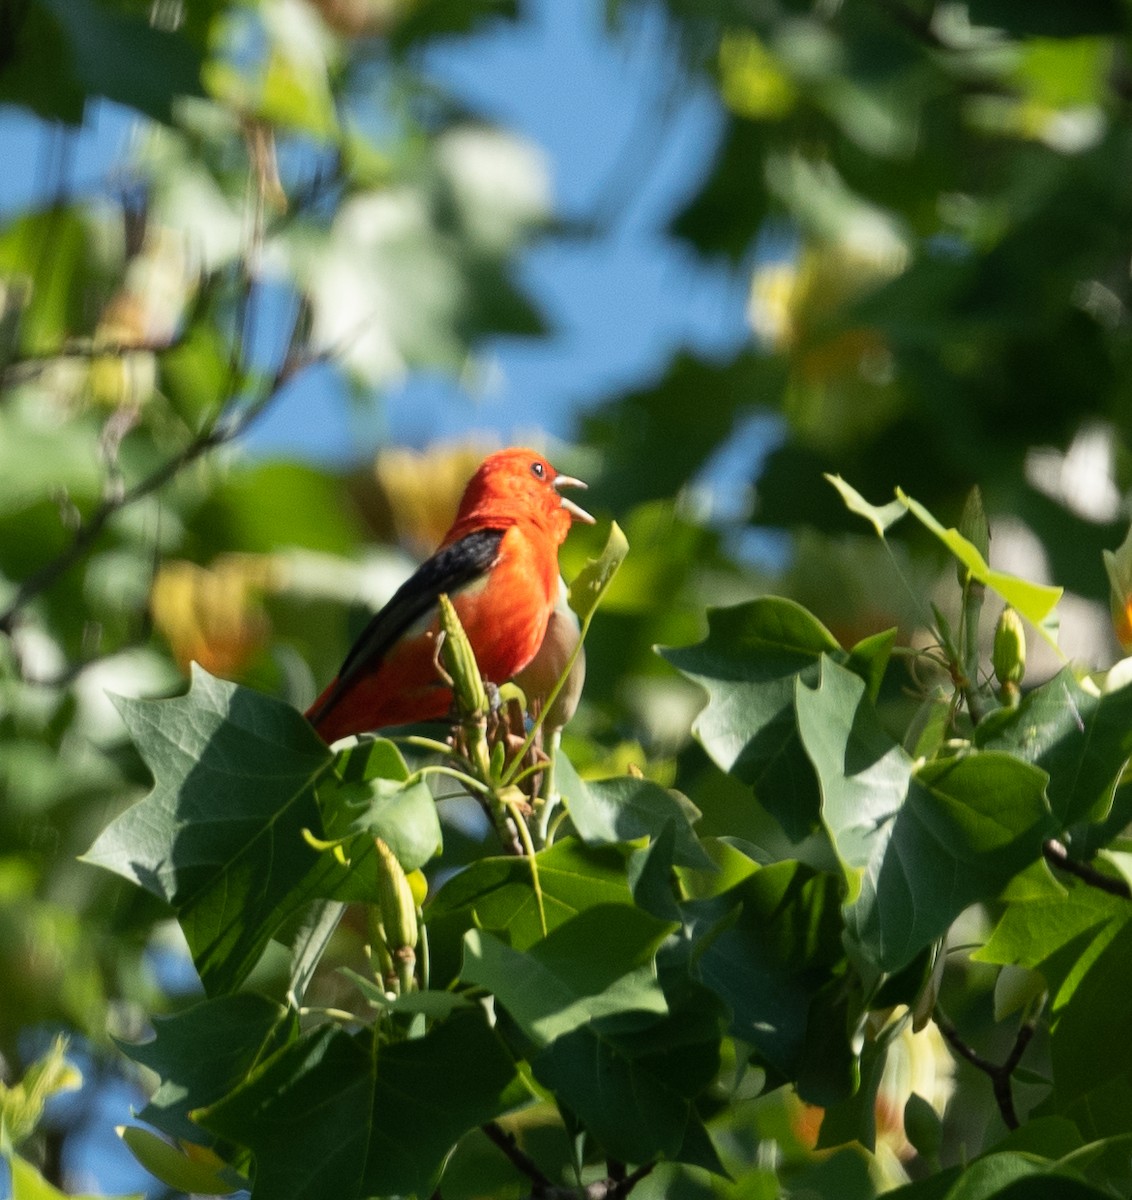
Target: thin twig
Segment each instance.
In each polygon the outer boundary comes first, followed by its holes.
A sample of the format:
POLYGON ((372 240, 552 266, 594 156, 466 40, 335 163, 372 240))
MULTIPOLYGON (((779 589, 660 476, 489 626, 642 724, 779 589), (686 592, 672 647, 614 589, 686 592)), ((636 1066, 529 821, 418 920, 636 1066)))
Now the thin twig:
POLYGON ((518 1145, 514 1135, 506 1131, 495 1122, 488 1122, 481 1127, 482 1131, 489 1140, 500 1149, 516 1168, 532 1182, 536 1189, 551 1189, 553 1186, 550 1180, 537 1165, 518 1145))
POLYGON ((1071 858, 1065 845, 1058 840, 1050 838, 1043 845, 1043 856, 1048 863, 1076 877, 1092 887, 1127 900, 1132 900, 1132 889, 1124 879, 1102 873, 1089 864, 1071 858))
POLYGON ((626 1174, 624 1164, 608 1163, 608 1177, 577 1187, 553 1184, 537 1165, 517 1144, 515 1137, 493 1121, 481 1127, 483 1132, 504 1154, 515 1167, 531 1181, 531 1200, 622 1200, 654 1169, 655 1163, 647 1163, 626 1174))
POLYGON ((1002 1064, 997 1064, 984 1057, 962 1040, 956 1028, 937 1005, 934 1014, 935 1021, 942 1034, 957 1054, 990 1078, 995 1099, 1004 1123, 1011 1130, 1018 1129, 1020 1124, 1014 1104, 1011 1082, 1013 1074, 1034 1035, 1035 1025, 1033 1021, 1026 1021, 1020 1026, 1010 1053, 1002 1064))
POLYGON ((30 601, 48 589, 90 551, 110 520, 120 512, 164 487, 184 469, 209 452, 232 441, 244 433, 274 399, 280 389, 297 367, 295 357, 289 353, 286 360, 261 396, 243 408, 229 421, 220 421, 202 431, 174 455, 137 483, 102 502, 85 522, 76 529, 68 546, 21 583, 12 599, 0 615, 0 633, 12 634, 18 614, 30 601))

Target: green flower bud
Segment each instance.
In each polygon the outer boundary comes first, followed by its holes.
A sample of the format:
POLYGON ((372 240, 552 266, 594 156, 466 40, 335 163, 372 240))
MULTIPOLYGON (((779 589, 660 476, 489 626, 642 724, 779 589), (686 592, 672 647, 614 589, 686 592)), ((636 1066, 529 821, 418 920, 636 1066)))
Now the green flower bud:
POLYGON ((377 854, 378 908, 389 952, 395 957, 404 948, 415 948, 418 941, 418 930, 415 899, 410 884, 400 863, 387 844, 381 838, 374 838, 377 854))
MULTIPOLYGON (((958 526, 959 533, 974 546, 986 563, 989 559, 989 526, 984 507, 980 489, 976 486, 971 489, 966 498, 958 526)), ((968 568, 961 562, 957 562, 956 566, 959 585, 964 586, 968 580, 968 568)))
POLYGON ((440 660, 452 681, 453 690, 459 712, 463 717, 484 716, 489 710, 489 703, 485 687, 472 648, 454 607, 448 597, 442 594, 439 598, 441 625, 443 639, 440 648, 440 660))
POLYGON ((1022 620, 1014 609, 1008 606, 1002 612, 995 630, 992 657, 992 662, 995 675, 1001 686, 1017 687, 1024 679, 1026 659, 1026 638, 1022 620))

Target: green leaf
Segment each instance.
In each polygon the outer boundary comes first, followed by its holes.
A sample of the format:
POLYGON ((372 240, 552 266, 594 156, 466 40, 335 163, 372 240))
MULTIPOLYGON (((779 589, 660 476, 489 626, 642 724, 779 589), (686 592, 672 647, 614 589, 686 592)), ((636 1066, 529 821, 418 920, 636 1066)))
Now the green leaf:
POLYGON ((218 1101, 240 1083, 254 1066, 298 1037, 297 1013, 254 993, 242 993, 202 1002, 174 1015, 153 1017, 154 1039, 140 1044, 119 1043, 120 1048, 134 1060, 151 1069, 162 1081, 138 1117, 171 1137, 195 1143, 211 1142, 204 1130, 190 1118, 193 1111, 218 1101))
POLYGON ((98 838, 84 860, 121 874, 174 906, 207 992, 214 994, 234 990, 254 966, 271 935, 308 896, 303 886, 318 857, 302 838, 303 829, 321 829, 313 784, 332 762, 329 751, 298 712, 280 702, 214 678, 194 664, 191 690, 184 696, 166 701, 119 700, 122 716, 156 783, 149 796, 114 820, 98 838))
POLYGON ((454 992, 430 990, 412 992, 397 996, 390 995, 371 978, 366 977, 348 968, 339 968, 339 974, 352 982, 371 1005, 386 1011, 426 1016, 430 1019, 446 1019, 458 1010, 472 1007, 474 1002, 463 995, 454 992))
MULTIPOLYGON (((445 883, 424 909, 429 932, 433 984, 442 985, 458 975, 465 931, 477 927, 499 934, 516 950, 527 950, 544 936, 529 862, 515 857, 480 859, 445 883)), ((536 856, 546 927, 551 931, 586 909, 598 905, 632 904, 623 855, 612 849, 591 849, 575 839, 564 838, 536 856)))
POLYGON ((848 929, 881 970, 895 973, 944 932, 967 905, 996 896, 1011 877, 1039 858, 1042 842, 1055 826, 1044 799, 1045 773, 1004 753, 986 752, 927 762, 917 769, 907 754, 886 735, 857 675, 825 658, 816 688, 799 681, 796 703, 801 737, 821 782, 823 818, 843 866, 848 887, 845 915, 848 929))
POLYGON ((1132 1075, 1132 1030, 1124 1019, 1129 979, 1128 965, 1132 949, 1132 922, 1125 921, 1091 962, 1069 996, 1065 987, 1055 999, 1056 1012, 1050 1043, 1057 1102, 1060 1108, 1111 1080, 1120 1078, 1127 1083, 1132 1075))
POLYGON ((582 622, 592 616, 629 551, 629 543, 617 522, 613 520, 604 548, 597 559, 588 559, 582 569, 571 582, 568 589, 568 600, 570 607, 582 622))
POLYGON ((778 819, 792 840, 798 841, 809 833, 818 815, 818 790, 814 774, 799 740, 794 711, 795 678, 816 679, 820 655, 840 649, 832 634, 800 604, 777 597, 765 597, 733 608, 708 610, 708 638, 694 646, 660 651, 667 660, 708 692, 708 704, 695 721, 693 733, 718 765, 752 786, 760 802, 778 819))
POLYGON ((1033 36, 1075 38, 1106 34, 1120 34, 1126 30, 1126 11, 1118 0, 1083 0, 1068 7, 1057 0, 1030 0, 1020 7, 1009 0, 970 0, 969 15, 972 24, 997 27, 1015 37, 1029 35, 1033 36))
POLYGON ((0 100, 27 105, 42 116, 76 124, 82 119, 84 102, 92 96, 103 96, 130 106, 160 121, 171 122, 173 101, 180 95, 201 94, 200 74, 203 46, 181 33, 153 28, 146 14, 95 0, 32 0, 6 30, 12 42, 5 46, 5 70, 0 78, 0 100))
POLYGON ((191 1157, 182 1150, 147 1130, 134 1126, 118 1127, 117 1132, 137 1160, 147 1171, 169 1187, 179 1192, 203 1195, 228 1195, 248 1187, 248 1182, 220 1161, 210 1162, 191 1157))
POLYGON ((290 941, 291 963, 286 997, 289 1005, 296 1009, 301 1008, 306 991, 316 971, 327 946, 337 929, 346 907, 344 903, 319 899, 310 904, 297 923, 290 941))
POLYGON ((898 634, 896 627, 865 638, 854 645, 849 653, 846 666, 865 681, 869 699, 876 703, 898 634))
POLYGON ((713 863, 713 869, 709 871, 681 868, 675 868, 682 894, 689 899, 705 899, 722 894, 734 887, 758 869, 758 863, 726 839, 718 838, 705 838, 700 841, 701 847, 713 863))
POLYGON ((972 578, 986 585, 1043 633, 1051 644, 1056 646, 1052 621, 1055 608, 1060 599, 1064 589, 1035 583, 990 568, 977 548, 954 528, 944 528, 927 509, 898 488, 897 495, 900 502, 945 545, 968 570, 972 578))
POLYGON ((570 794, 569 807, 571 820, 580 837, 588 844, 597 845, 632 841, 645 837, 656 840, 670 824, 674 831, 676 864, 685 867, 711 870, 712 861, 700 845, 691 827, 701 814, 686 798, 647 779, 633 776, 622 776, 604 780, 589 780, 570 794))
POLYGON ((671 227, 673 235, 688 242, 703 253, 722 255, 736 263, 745 256, 762 225, 768 200, 763 172, 751 169, 754 162, 762 162, 766 147, 767 134, 764 125, 731 115, 709 176, 698 192, 674 220, 671 227))
POLYGON ((667 1014, 668 1006, 657 979, 655 957, 658 946, 675 927, 627 905, 601 905, 584 910, 522 953, 489 932, 472 929, 464 937, 463 980, 489 990, 535 1043, 542 1046, 602 1017, 625 1013, 667 1014))
POLYGON ((907 510, 904 504, 899 500, 894 500, 881 507, 870 504, 850 485, 838 475, 825 473, 824 478, 838 491, 849 511, 861 516, 872 524, 878 536, 883 539, 887 529, 904 516, 907 510))
POLYGON ((795 862, 781 862, 758 870, 730 892, 716 900, 685 905, 694 922, 698 977, 722 998, 732 1011, 731 1034, 756 1046, 763 1059, 786 1078, 796 1079, 805 1057, 811 1007, 822 983, 841 974, 844 962, 839 879, 795 862))
POLYGON ((978 961, 1002 964, 1015 964, 1038 970, 1052 955, 1086 934, 1097 931, 1111 922, 1120 923, 1127 919, 1127 901, 1092 888, 1082 886, 1071 889, 1069 893, 1052 898, 1008 905, 987 943, 971 955, 978 961))
POLYGON ((976 743, 982 748, 1008 751, 1044 769, 1049 774, 1048 799, 1062 829, 1081 821, 1101 821, 1108 812, 1121 771, 1132 750, 1132 685, 1098 696, 1083 689, 1067 666, 1049 681, 1023 697, 1016 709, 996 711, 975 730, 976 743))
POLYGON ((691 1101, 714 1079, 719 1067, 720 1016, 711 993, 705 991, 699 1002, 632 1030, 610 1030, 600 1020, 558 1038, 534 1057, 531 1065, 537 1079, 582 1122, 607 1155, 628 1163, 648 1162, 660 1156, 678 1160, 693 1111, 691 1101))
POLYGON ((530 1092, 518 1075, 512 1058, 478 1007, 435 1024, 425 1037, 388 1046, 380 1050, 373 1108, 373 1130, 362 1195, 431 1195, 436 1179, 452 1147, 462 1136, 530 1100, 530 1092))
POLYGON ((236 1089, 211 1106, 197 1112, 199 1122, 214 1133, 248 1147, 255 1155, 253 1200, 314 1200, 331 1195, 347 1200, 359 1196, 372 1132, 375 1070, 369 1033, 356 1037, 326 1025, 278 1052, 236 1089), (311 1146, 319 1146, 319 1154, 311 1154, 311 1146))
POLYGON ((82 1076, 76 1067, 66 1059, 67 1040, 60 1036, 55 1039, 50 1048, 29 1066, 20 1082, 11 1085, 0 1081, 0 1153, 8 1153, 32 1136, 40 1122, 47 1102, 54 1096, 82 1088, 82 1076))
POLYGON ((349 783, 336 788, 323 786, 319 790, 319 801, 328 840, 346 839, 344 850, 351 863, 329 887, 332 898, 367 901, 374 899, 375 876, 370 861, 375 836, 384 840, 407 872, 425 866, 442 848, 442 832, 433 794, 424 780, 406 784, 395 779, 376 778, 363 783, 349 783))
POLYGON ((342 1200, 379 1195, 430 1195, 445 1158, 462 1135, 518 1105, 530 1094, 518 1080, 512 1060, 479 1011, 471 1010, 436 1024, 424 1037, 382 1046, 375 1057, 369 1029, 353 1036, 333 1027, 322 1027, 272 1058, 241 1087, 200 1115, 206 1127, 251 1149, 256 1157, 253 1200, 316 1200, 330 1195, 342 1200))
POLYGON ((595 504, 620 513, 647 500, 669 498, 678 493, 730 435, 740 413, 750 409, 781 387, 785 368, 782 361, 753 350, 745 350, 722 364, 684 352, 674 357, 661 381, 610 401, 582 419, 583 441, 604 450, 601 478, 591 482, 595 504))
POLYGON ((218 329, 211 323, 199 321, 191 326, 173 346, 158 357, 160 388, 178 415, 195 431, 205 427, 218 415, 229 398, 232 387, 231 352, 218 329))

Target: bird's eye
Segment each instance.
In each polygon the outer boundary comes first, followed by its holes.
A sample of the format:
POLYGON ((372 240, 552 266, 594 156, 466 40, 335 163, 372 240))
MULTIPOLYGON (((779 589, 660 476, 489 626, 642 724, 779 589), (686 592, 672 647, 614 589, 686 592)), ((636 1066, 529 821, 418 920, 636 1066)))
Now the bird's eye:
POLYGON ((533 475, 540 480, 545 478, 545 467, 542 462, 537 460, 532 462, 530 468, 533 475))

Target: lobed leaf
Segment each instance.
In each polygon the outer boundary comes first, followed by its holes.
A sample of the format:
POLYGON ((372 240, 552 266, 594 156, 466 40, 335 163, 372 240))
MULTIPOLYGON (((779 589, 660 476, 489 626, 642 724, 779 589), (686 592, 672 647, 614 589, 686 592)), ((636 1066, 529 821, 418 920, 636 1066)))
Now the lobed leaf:
POLYGON ((657 979, 655 957, 659 944, 675 927, 628 905, 601 905, 586 909, 522 953, 487 931, 470 929, 464 938, 463 980, 489 990, 537 1046, 545 1045, 600 1018, 623 1013, 667 1014, 668 1006, 657 979))
POLYGON ((764 597, 733 608, 708 610, 708 638, 692 647, 662 649, 663 657, 706 690, 709 702, 697 718, 692 731, 716 763, 753 787, 758 800, 777 818, 794 842, 806 837, 817 820, 819 803, 817 782, 798 735, 793 709, 795 678, 816 679, 820 655, 841 649, 831 633, 802 606, 780 597, 764 597))
POLYGON ((195 664, 189 693, 166 701, 119 700, 124 721, 155 780, 149 796, 119 816, 101 833, 84 859, 120 874, 167 901, 176 912, 206 990, 213 995, 234 990, 254 966, 271 936, 310 896, 305 886, 318 858, 303 838, 303 829, 321 829, 314 785, 331 764, 330 752, 298 712, 279 701, 215 678, 195 664))
POLYGON ((848 889, 845 911, 846 927, 879 968, 895 973, 944 932, 967 905, 996 896, 1014 875, 1038 859, 1042 842, 1056 827, 1044 795, 1047 776, 1040 769, 1004 753, 978 752, 916 766, 907 754, 885 733, 857 675, 824 658, 816 688, 798 680, 796 703, 800 735, 821 783, 823 819, 842 863, 848 889))

